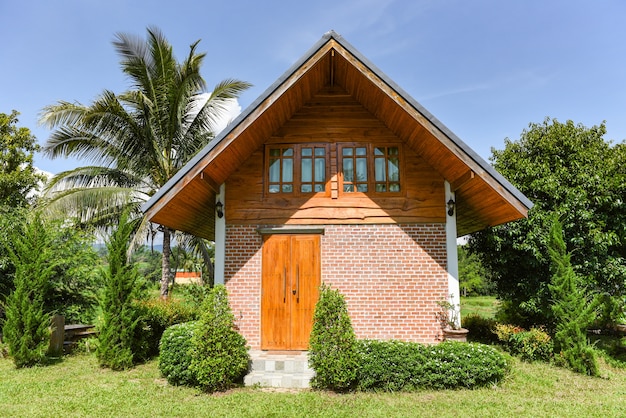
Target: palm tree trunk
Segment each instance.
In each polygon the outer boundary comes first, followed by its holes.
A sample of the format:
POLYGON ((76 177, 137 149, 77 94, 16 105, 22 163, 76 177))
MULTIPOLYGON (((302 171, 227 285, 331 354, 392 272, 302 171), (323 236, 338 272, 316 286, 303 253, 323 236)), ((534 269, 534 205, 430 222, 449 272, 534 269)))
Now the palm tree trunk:
POLYGON ((160 292, 160 297, 164 300, 168 298, 168 293, 170 277, 170 265, 171 243, 171 230, 167 228, 163 228, 163 241, 162 264, 162 272, 160 292))

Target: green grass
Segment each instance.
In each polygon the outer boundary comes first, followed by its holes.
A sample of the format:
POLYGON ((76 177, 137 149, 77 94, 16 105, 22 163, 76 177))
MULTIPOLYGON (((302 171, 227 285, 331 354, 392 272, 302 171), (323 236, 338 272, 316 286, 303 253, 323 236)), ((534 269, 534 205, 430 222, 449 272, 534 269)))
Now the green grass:
POLYGON ((16 370, 9 359, 0 359, 0 409, 2 416, 13 417, 213 417, 438 417, 496 417, 505 416, 528 417, 544 416, 557 417, 582 416, 589 417, 626 416, 626 370, 613 368, 602 362, 602 378, 590 378, 544 364, 530 364, 514 361, 511 375, 498 386, 474 390, 426 391, 415 393, 371 393, 339 394, 310 391, 272 391, 250 388, 244 388, 212 395, 200 393, 193 389, 169 386, 160 376, 155 361, 124 372, 115 372, 99 368, 93 355, 74 355, 47 367, 16 370))
POLYGON ((463 317, 472 314, 477 314, 485 318, 494 318, 497 307, 499 302, 494 296, 476 296, 474 297, 461 297, 461 316, 463 317))

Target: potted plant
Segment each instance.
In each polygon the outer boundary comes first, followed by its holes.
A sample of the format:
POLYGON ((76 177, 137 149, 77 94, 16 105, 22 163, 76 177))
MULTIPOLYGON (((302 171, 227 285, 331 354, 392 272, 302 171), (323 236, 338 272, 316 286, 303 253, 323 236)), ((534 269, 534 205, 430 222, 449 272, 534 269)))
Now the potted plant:
MULTIPOLYGON (((437 314, 442 330, 444 341, 453 341, 466 342, 467 338, 468 330, 460 326, 460 306, 454 304, 449 300, 442 300, 437 302, 440 309, 437 314)), ((452 300, 452 294, 450 298, 452 300)))

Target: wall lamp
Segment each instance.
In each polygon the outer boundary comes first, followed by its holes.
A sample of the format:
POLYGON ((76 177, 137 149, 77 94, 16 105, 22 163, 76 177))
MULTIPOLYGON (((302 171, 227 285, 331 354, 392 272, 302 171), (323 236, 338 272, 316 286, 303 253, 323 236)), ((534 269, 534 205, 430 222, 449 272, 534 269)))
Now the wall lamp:
POLYGON ((218 200, 215 205, 215 207, 218 218, 223 218, 224 214, 223 209, 223 204, 222 202, 218 200))
POLYGON ((455 202, 451 197, 447 203, 447 214, 450 216, 454 216, 455 202))

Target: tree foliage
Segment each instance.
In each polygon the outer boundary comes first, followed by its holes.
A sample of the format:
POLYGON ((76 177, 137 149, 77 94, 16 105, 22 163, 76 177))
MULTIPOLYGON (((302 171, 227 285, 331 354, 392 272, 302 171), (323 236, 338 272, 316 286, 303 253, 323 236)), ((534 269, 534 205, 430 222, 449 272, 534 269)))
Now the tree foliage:
POLYGON ((593 348, 589 346, 586 334, 587 328, 595 318, 595 310, 597 306, 597 297, 590 301, 581 284, 579 276, 575 273, 570 261, 570 254, 567 253, 563 236, 561 223, 555 219, 550 232, 548 248, 554 274, 549 287, 552 297, 552 303, 551 308, 555 318, 554 350, 558 357, 576 372, 596 376, 599 372, 593 348))
POLYGON ((38 187, 38 183, 44 181, 45 177, 34 170, 33 163, 34 152, 38 151, 39 147, 29 129, 24 127, 17 127, 19 113, 14 109, 10 115, 0 113, 0 206, 5 205, 9 207, 21 207, 29 205, 29 194, 38 187))
POLYGON ((548 255, 548 233, 554 213, 562 220, 567 252, 571 254, 572 269, 583 278, 585 286, 591 291, 613 296, 626 293, 626 206, 623 201, 626 194, 626 143, 613 145, 602 137, 607 133, 604 124, 588 128, 569 121, 563 123, 547 118, 543 123, 531 124, 518 141, 505 140, 505 150, 493 151, 492 161, 495 168, 535 204, 526 219, 491 228, 473 235, 469 244, 472 252, 479 255, 496 287, 497 294, 517 316, 514 320, 523 325, 549 323, 552 319, 550 307, 550 259, 548 255))
POLYGON ((140 310, 135 302, 141 298, 142 287, 140 279, 135 267, 129 263, 127 258, 129 241, 134 229, 134 225, 128 221, 128 214, 123 214, 116 230, 111 234, 107 243, 108 255, 108 266, 103 272, 104 287, 101 298, 102 324, 99 330, 99 344, 96 352, 101 366, 108 367, 115 370, 128 369, 139 361, 143 360, 142 343, 140 332, 141 317, 140 310))
POLYGON ((202 308, 203 312, 192 337, 191 360, 189 367, 195 378, 199 387, 208 392, 212 392, 229 389, 236 381, 244 376, 248 369, 249 358, 246 340, 235 328, 235 319, 228 303, 228 295, 224 285, 217 285, 211 291, 203 303, 202 308))
POLYGON ((486 271, 477 255, 469 252, 466 246, 462 245, 458 247, 458 258, 459 280, 461 291, 463 296, 491 295, 493 291, 493 286, 489 279, 486 271))
POLYGON ((0 322, 1 320, 2 302, 14 288, 15 266, 9 254, 15 248, 15 236, 25 236, 27 224, 22 220, 37 216, 50 242, 50 246, 47 250, 50 264, 53 265, 53 273, 50 277, 43 300, 45 312, 53 312, 64 316, 67 322, 92 322, 97 302, 96 293, 100 286, 100 279, 96 267, 98 262, 96 253, 92 246, 93 236, 90 232, 78 229, 59 220, 52 220, 39 215, 35 211, 24 208, 9 209, 5 207, 0 209, 0 322))
POLYGON ((315 307, 309 345, 309 363, 316 373, 311 383, 316 388, 343 391, 352 389, 356 383, 359 363, 359 357, 356 338, 347 309, 347 305, 343 296, 337 289, 332 289, 326 285, 322 285, 320 289, 320 297, 315 307))
MULTIPOLYGON (((196 52, 199 41, 191 44, 188 56, 180 63, 175 59, 172 46, 157 28, 148 28, 146 40, 124 34, 118 34, 114 46, 120 57, 122 70, 130 79, 132 88, 120 95, 106 89, 91 105, 62 101, 44 108, 42 122, 54 130, 42 151, 51 158, 72 157, 89 160, 93 164, 57 174, 46 189, 46 194, 50 199, 49 207, 77 219, 79 223, 89 223, 104 227, 114 224, 119 215, 124 209, 140 220, 138 237, 144 237, 151 227, 145 218, 141 217, 140 206, 153 195, 214 137, 217 124, 231 102, 251 85, 238 80, 228 79, 217 84, 209 95, 206 91, 206 84, 200 73, 200 68, 206 54, 196 52)), ((163 228, 163 242, 161 292, 163 297, 167 296, 170 271, 169 263, 171 230, 163 228)))
POLYGON ((14 228, 12 236, 13 245, 8 250, 15 269, 14 289, 7 299, 6 304, 6 319, 3 329, 3 337, 9 348, 9 352, 18 368, 32 366, 45 363, 50 340, 50 313, 46 311, 44 302, 55 267, 60 262, 52 257, 53 238, 39 215, 35 214, 24 221, 23 228, 14 228))

